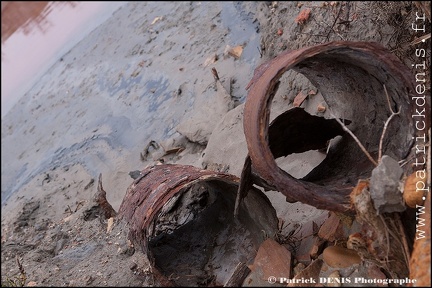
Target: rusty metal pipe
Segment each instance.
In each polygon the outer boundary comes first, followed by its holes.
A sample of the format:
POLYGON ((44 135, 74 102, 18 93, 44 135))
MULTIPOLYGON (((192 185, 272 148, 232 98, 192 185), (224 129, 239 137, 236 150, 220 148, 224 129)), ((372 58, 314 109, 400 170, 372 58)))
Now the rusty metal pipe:
POLYGON ((257 68, 253 77, 248 86, 249 90, 244 110, 244 131, 254 173, 289 198, 323 209, 346 212, 350 210, 348 194, 355 185, 355 181, 362 177, 368 177, 373 167, 364 161, 365 157, 352 139, 345 137, 345 146, 339 153, 326 158, 323 163, 302 180, 296 179, 278 167, 271 149, 273 143, 269 143, 269 117, 272 100, 278 85, 279 78, 287 71, 291 69, 304 75, 315 85, 337 117, 348 119, 353 122, 353 130, 362 143, 367 143, 371 153, 376 155, 378 145, 384 122, 390 114, 383 90, 384 83, 392 98, 393 104, 401 110, 397 123, 392 123, 387 132, 391 137, 385 141, 384 148, 386 153, 398 159, 406 158, 413 144, 414 128, 412 114, 414 108, 410 96, 414 95, 413 74, 395 56, 378 44, 374 43, 337 41, 286 52, 257 68), (352 179, 349 183, 343 179, 352 179))

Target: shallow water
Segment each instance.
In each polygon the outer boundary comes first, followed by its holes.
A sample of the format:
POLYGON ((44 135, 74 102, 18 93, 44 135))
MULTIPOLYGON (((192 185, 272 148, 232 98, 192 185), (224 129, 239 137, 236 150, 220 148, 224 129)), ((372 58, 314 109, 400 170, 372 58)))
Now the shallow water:
POLYGON ((58 59, 94 29, 111 16, 114 11, 125 4, 125 2, 55 2, 41 1, 28 3, 20 2, 2 2, 2 86, 1 90, 2 104, 1 117, 3 117, 25 92, 33 86, 36 80, 42 76, 58 59))

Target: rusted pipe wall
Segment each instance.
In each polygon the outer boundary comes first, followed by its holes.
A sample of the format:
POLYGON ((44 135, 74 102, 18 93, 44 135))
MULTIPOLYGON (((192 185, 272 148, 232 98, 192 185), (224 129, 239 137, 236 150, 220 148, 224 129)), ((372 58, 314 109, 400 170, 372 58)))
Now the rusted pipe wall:
POLYGON ((172 283, 176 285, 197 286, 196 279, 207 276, 208 271, 203 271, 203 267, 212 266, 211 272, 219 283, 223 285, 239 261, 249 264, 254 258, 259 245, 268 237, 273 238, 277 231, 278 223, 276 212, 268 199, 262 192, 255 188, 251 188, 245 200, 241 205, 238 218, 234 218, 234 207, 239 180, 236 176, 200 169, 192 166, 167 164, 154 166, 141 171, 142 176, 136 179, 128 189, 119 210, 118 217, 126 221, 129 227, 129 238, 137 249, 146 255, 152 265, 152 270, 162 283, 168 283, 169 274, 175 275, 178 279, 172 283), (198 200, 202 209, 188 221, 184 222, 185 217, 177 216, 172 217, 171 211, 188 210, 192 202, 181 202, 186 198, 180 198, 202 188, 209 196, 204 199, 192 196, 192 200, 198 200))
MULTIPOLYGON (((254 173, 291 199, 323 209, 346 212, 350 209, 348 195, 360 177, 369 177, 373 166, 350 136, 344 136, 339 148, 335 153, 327 155, 326 159, 308 175, 301 180, 296 179, 278 167, 270 147, 277 145, 274 138, 269 140, 269 117, 272 99, 280 77, 287 71, 291 69, 306 76, 322 94, 335 117, 351 120, 349 127, 370 153, 376 157, 380 138, 384 123, 391 114, 383 85, 387 88, 392 108, 401 112, 389 125, 384 144, 383 153, 400 160, 407 157, 413 144, 414 128, 414 121, 411 117, 414 109, 410 97, 414 95, 413 77, 409 70, 393 55, 387 50, 375 43, 337 41, 286 52, 256 69, 255 74, 249 85, 250 89, 244 109, 244 130, 254 173)), ((283 138, 276 139, 281 143, 291 134, 286 130, 283 138)))

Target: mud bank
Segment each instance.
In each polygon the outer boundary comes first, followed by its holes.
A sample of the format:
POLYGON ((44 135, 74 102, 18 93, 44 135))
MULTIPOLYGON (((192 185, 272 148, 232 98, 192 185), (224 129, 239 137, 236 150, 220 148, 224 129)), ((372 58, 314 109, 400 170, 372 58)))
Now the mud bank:
MULTIPOLYGON (((84 220, 83 215, 91 208, 98 175, 102 174, 108 200, 117 211, 136 171, 159 162, 190 165, 240 176, 247 149, 243 131, 243 105, 247 93, 246 88, 257 66, 286 50, 335 40, 374 41, 393 51, 408 67, 415 60, 409 49, 397 43, 410 43, 416 35, 409 31, 410 19, 392 15, 411 15, 417 8, 409 3, 380 8, 372 2, 357 2, 349 5, 344 2, 240 2, 163 2, 131 2, 121 8, 109 19, 62 57, 18 103, 2 121, 2 274, 11 278, 20 273, 14 257, 18 256, 26 272, 28 283, 46 286, 115 285, 138 286, 155 285, 147 268, 149 264, 137 254, 127 237, 126 227, 119 223, 108 234, 106 221, 84 220), (302 9, 311 9, 311 17, 300 25, 296 19, 302 9), (240 46, 241 55, 237 58, 229 50, 240 46), (220 82, 216 82, 212 68, 216 69, 220 82), (345 17, 341 23, 334 22, 341 14, 345 17), (189 119, 197 119, 191 125, 189 119)), ((319 91, 303 76, 294 72, 285 73, 272 103, 271 119, 293 106, 295 98, 301 92, 308 95, 301 107, 311 114, 329 117, 331 112, 317 108, 326 104, 319 91)), ((300 203, 287 203, 282 193, 270 191, 266 193, 280 218, 286 222, 283 233, 290 233, 305 225, 310 231, 313 223, 321 227, 328 213, 300 203)), ((309 151, 299 155, 291 155, 279 160, 278 165, 295 177, 301 178, 326 157, 324 151, 309 151)))

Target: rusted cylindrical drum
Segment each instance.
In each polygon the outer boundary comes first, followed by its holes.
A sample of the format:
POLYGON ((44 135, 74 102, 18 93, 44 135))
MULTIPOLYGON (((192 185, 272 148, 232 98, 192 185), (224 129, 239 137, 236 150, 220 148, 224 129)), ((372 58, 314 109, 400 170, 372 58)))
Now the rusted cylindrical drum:
POLYGON ((239 262, 251 264, 261 243, 268 237, 273 237, 277 231, 277 220, 276 213, 267 197, 260 191, 254 188, 250 189, 245 199, 240 206, 238 218, 233 217, 234 208, 239 179, 235 176, 196 168, 191 165, 155 165, 140 172, 142 177, 137 178, 128 189, 119 210, 119 217, 127 221, 129 225, 129 238, 137 248, 142 250, 148 257, 152 266, 152 271, 170 281, 172 285, 189 286, 200 286, 209 284, 224 285, 239 262))
POLYGON ((253 78, 248 86, 249 90, 244 110, 244 130, 254 175, 285 195, 291 201, 299 201, 321 209, 343 212, 350 211, 349 194, 359 179, 369 177, 374 166, 351 136, 342 131, 335 119, 326 119, 309 114, 299 108, 289 110, 275 119, 270 126, 269 122, 270 108, 280 78, 288 69, 305 75, 323 96, 333 117, 346 121, 348 127, 371 155, 378 161, 379 150, 397 160, 407 159, 412 150, 416 132, 414 123, 415 104, 412 99, 415 95, 413 74, 392 53, 377 43, 337 41, 285 52, 257 68, 253 78), (342 135, 342 139, 335 148, 330 150, 323 162, 302 179, 296 179, 277 166, 276 158, 317 148, 335 135, 342 135), (393 112, 398 113, 388 125, 383 139, 384 124, 393 112))

